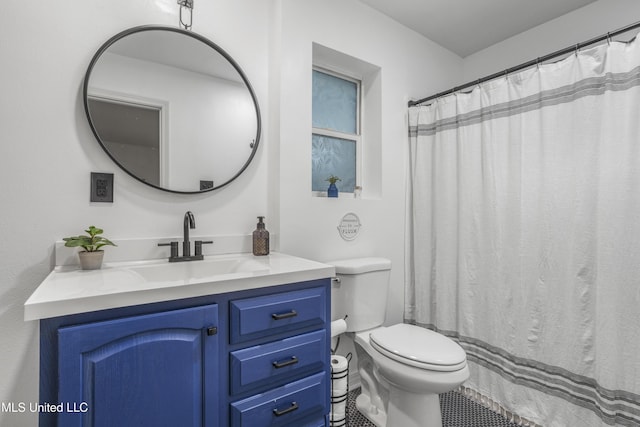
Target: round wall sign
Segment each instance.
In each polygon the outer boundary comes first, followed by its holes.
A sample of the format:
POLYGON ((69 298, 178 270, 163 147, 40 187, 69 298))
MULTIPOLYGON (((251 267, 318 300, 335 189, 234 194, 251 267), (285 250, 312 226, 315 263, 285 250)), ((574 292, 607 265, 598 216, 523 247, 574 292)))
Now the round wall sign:
POLYGON ((341 237, 345 240, 348 241, 354 240, 357 236, 361 227, 361 223, 357 215, 353 213, 346 213, 342 218, 337 228, 341 237))

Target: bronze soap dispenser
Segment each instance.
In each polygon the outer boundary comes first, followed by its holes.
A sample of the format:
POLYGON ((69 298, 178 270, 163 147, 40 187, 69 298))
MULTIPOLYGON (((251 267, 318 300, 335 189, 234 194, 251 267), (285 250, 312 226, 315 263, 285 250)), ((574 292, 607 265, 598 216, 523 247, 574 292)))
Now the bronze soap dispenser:
POLYGON ((257 216, 258 220, 257 227, 255 231, 253 231, 253 254, 257 256, 269 255, 269 232, 265 229, 264 218, 263 216, 257 216))

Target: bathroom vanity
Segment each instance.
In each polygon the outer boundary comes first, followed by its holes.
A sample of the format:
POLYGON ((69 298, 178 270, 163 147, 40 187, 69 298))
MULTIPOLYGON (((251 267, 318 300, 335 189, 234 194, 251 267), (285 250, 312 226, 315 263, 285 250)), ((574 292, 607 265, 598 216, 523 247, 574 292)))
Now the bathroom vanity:
POLYGON ((204 261, 171 264, 166 261, 115 263, 97 271, 56 268, 25 303, 25 320, 40 320, 40 403, 44 405, 40 415, 40 426, 178 425, 183 426, 328 426, 330 383, 330 279, 334 267, 274 252, 264 258, 243 254, 206 257, 204 261))

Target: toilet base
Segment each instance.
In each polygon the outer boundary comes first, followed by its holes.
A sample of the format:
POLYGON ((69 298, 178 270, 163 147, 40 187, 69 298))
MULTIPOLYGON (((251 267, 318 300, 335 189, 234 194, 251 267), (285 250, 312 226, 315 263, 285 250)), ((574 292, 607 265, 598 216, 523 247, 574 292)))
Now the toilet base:
POLYGON ((438 394, 424 395, 419 395, 408 393, 398 389, 392 389, 388 406, 388 414, 373 405, 368 395, 364 394, 360 394, 356 400, 356 406, 359 412, 363 414, 369 421, 377 427, 442 427, 442 421, 438 394))
POLYGON ((386 413, 382 411, 374 405, 372 403, 368 395, 363 393, 357 396, 356 403, 356 407, 360 413, 364 415, 367 419, 377 427, 385 427, 387 424, 387 417, 386 413))
POLYGON ((387 422, 386 427, 442 427, 442 420, 438 394, 420 394, 410 393, 398 388, 392 387, 390 391, 390 396, 388 406, 387 422))

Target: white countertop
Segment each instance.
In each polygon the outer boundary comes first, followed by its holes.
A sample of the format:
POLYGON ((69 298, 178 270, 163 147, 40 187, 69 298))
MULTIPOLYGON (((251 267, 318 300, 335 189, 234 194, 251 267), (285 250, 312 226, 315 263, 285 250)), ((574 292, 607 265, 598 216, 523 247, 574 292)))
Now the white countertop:
POLYGON ((76 268, 56 267, 26 301, 24 317, 27 321, 107 309, 238 291, 331 277, 335 275, 333 266, 285 254, 273 253, 259 258, 247 253, 207 256, 201 261, 170 263, 166 260, 106 263, 101 270, 83 271, 76 268))

